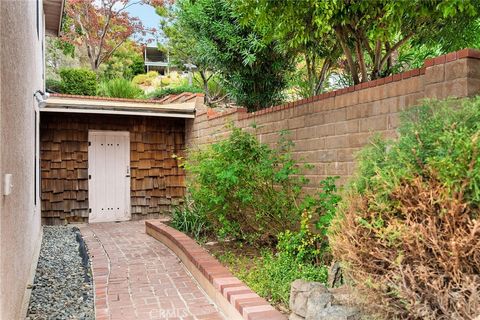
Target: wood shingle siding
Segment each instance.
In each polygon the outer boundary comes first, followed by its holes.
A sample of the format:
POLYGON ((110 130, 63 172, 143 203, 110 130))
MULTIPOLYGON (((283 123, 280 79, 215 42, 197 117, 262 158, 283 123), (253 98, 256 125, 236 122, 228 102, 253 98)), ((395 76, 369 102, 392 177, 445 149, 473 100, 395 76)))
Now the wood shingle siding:
POLYGON ((41 115, 41 179, 42 221, 47 224, 57 224, 65 221, 88 221, 89 210, 88 195, 88 130, 114 130, 130 132, 131 205, 132 219, 152 218, 170 212, 172 206, 181 202, 185 192, 185 174, 174 155, 183 157, 185 152, 184 131, 185 124, 183 119, 142 117, 75 114, 50 113, 41 115))

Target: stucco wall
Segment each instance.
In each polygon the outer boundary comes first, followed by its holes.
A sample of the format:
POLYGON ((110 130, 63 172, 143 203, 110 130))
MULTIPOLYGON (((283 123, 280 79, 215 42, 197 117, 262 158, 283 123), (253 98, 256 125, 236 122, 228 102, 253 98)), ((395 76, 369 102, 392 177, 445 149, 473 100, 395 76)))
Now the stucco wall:
MULTIPOLYGON (((34 138, 34 111, 37 106, 33 96, 35 91, 43 88, 42 72, 43 64, 41 44, 42 34, 42 20, 40 20, 40 32, 37 37, 36 1, 18 0, 14 1, 0 1, 0 116, 0 183, 0 319, 21 319, 22 303, 34 256, 41 232, 39 206, 35 207, 34 186, 34 162, 35 157, 34 138), (9 196, 3 196, 3 180, 6 173, 13 174, 13 191, 9 196)), ((38 1, 39 12, 42 13, 42 1, 38 1)))
POLYGON ((372 134, 379 133, 387 137, 395 137, 401 111, 418 103, 420 99, 427 98, 465 97, 480 93, 480 51, 467 49, 425 61, 424 67, 403 73, 283 105, 269 108, 253 113, 247 113, 245 109, 234 109, 221 113, 211 109, 198 110, 196 118, 187 122, 186 139, 188 148, 196 148, 224 138, 230 133, 226 123, 232 123, 236 126, 256 133, 260 141, 272 145, 276 143, 282 130, 288 130, 295 145, 293 153, 299 162, 313 164, 314 168, 305 172, 310 181, 306 190, 312 192, 318 188, 320 180, 328 176, 341 176, 340 183, 344 182, 353 172, 355 167, 355 153, 368 142, 372 134))

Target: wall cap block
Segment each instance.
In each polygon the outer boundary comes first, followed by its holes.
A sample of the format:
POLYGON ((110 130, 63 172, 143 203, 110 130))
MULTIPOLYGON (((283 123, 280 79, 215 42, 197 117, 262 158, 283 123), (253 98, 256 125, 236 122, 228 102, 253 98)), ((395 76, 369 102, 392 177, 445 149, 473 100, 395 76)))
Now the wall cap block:
POLYGON ((209 120, 232 114, 237 113, 237 120, 247 119, 266 114, 296 107, 302 107, 304 105, 334 97, 381 86, 393 82, 402 81, 402 80, 425 75, 427 68, 437 65, 445 64, 457 60, 467 58, 476 59, 480 59, 480 50, 467 48, 459 51, 453 52, 437 57, 426 59, 422 67, 406 71, 383 78, 373 80, 328 92, 323 93, 318 95, 290 102, 280 105, 274 106, 253 112, 248 112, 246 108, 234 108, 228 111, 212 113, 208 117, 209 120))

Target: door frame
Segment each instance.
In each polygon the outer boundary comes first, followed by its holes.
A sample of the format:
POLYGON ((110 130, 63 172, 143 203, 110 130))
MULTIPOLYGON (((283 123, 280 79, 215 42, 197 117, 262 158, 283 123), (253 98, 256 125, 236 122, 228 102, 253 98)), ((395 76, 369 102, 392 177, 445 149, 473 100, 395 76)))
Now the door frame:
POLYGON ((88 161, 88 190, 89 212, 89 218, 88 216, 89 223, 91 223, 90 219, 92 211, 91 199, 94 199, 93 192, 91 175, 92 173, 90 163, 92 163, 93 152, 90 152, 92 137, 96 135, 113 136, 123 136, 127 138, 126 155, 127 163, 126 178, 125 191, 124 189, 126 203, 125 204, 127 212, 125 219, 115 221, 126 221, 131 220, 131 178, 130 139, 130 131, 100 130, 88 130, 88 149, 87 153, 88 161))

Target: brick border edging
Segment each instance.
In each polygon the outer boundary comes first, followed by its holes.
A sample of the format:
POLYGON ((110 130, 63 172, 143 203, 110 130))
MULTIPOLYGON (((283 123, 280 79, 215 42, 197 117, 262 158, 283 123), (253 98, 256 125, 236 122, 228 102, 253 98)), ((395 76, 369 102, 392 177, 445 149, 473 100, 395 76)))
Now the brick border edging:
POLYGON ((241 281, 232 275, 229 270, 225 267, 192 239, 183 233, 168 226, 156 220, 145 221, 146 233, 163 243, 173 251, 181 260, 203 289, 229 319, 235 319, 258 320, 266 319, 277 320, 286 320, 287 318, 273 307, 264 299, 259 296, 241 281))

